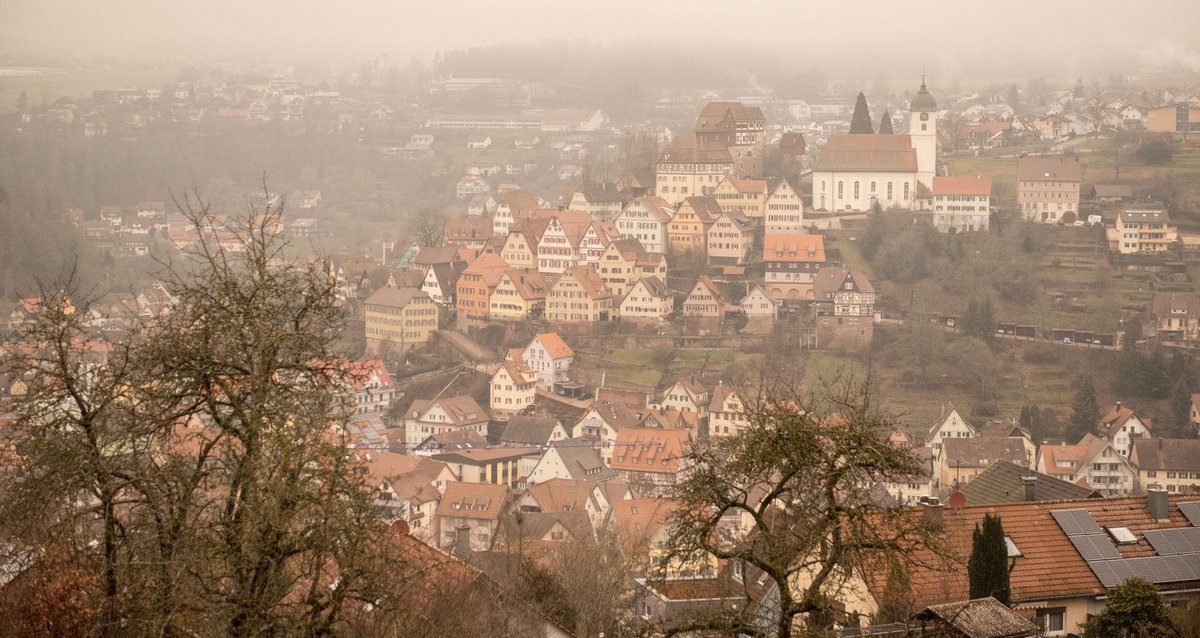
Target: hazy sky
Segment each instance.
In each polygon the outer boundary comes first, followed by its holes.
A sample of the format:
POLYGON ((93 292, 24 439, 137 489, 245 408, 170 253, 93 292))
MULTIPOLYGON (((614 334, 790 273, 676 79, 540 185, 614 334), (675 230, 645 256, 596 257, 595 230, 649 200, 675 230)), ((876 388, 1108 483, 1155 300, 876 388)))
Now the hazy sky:
POLYGON ((1200 71, 1200 3, 1195 0, 1155 0, 1132 4, 1118 0, 893 0, 783 1, 737 0, 438 0, 0 0, 0 55, 29 53, 119 57, 357 61, 383 52, 402 60, 414 55, 427 59, 436 51, 500 42, 580 39, 614 46, 646 40, 684 42, 702 46, 768 46, 795 58, 791 63, 815 68, 876 63, 883 73, 901 73, 924 64, 945 74, 993 73, 1005 68, 1022 75, 1082 75, 1092 69, 1151 60, 1175 60, 1200 71))

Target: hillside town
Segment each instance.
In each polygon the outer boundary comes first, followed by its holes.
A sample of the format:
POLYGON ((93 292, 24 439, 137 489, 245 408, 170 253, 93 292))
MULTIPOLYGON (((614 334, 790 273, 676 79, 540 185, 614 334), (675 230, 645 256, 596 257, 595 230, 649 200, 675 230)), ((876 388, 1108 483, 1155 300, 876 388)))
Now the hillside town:
MULTIPOLYGON (((117 158, 184 141, 271 137, 280 149, 328 148, 252 185, 213 177, 188 194, 157 184, 94 187, 55 198, 55 219, 94 256, 81 270, 89 289, 34 288, 5 266, 0 311, 3 352, 13 361, 50 357, 44 328, 53 317, 78 327, 71 360, 93 382, 194 301, 160 265, 260 256, 258 243, 275 246, 268 259, 310 267, 328 287, 337 336, 325 368, 337 371, 336 402, 348 416, 323 425, 407 560, 432 567, 411 584, 426 616, 471 615, 471 606, 440 607, 436 596, 453 582, 480 597, 478 614, 517 614, 530 636, 769 635, 778 626, 820 627, 833 636, 1080 636, 1126 583, 1145 580, 1178 617, 1200 604, 1200 385, 1194 353, 1200 334, 1200 79, 1149 73, 1073 83, 971 84, 930 73, 870 86, 830 80, 804 100, 755 85, 730 91, 660 91, 635 116, 608 111, 571 84, 413 70, 374 59, 348 75, 316 80, 289 73, 196 71, 160 84, 101 88, 40 103, 24 94, 0 119, 11 148, 48 144, 117 158), (753 555, 786 526, 808 527, 786 462, 695 496, 717 458, 734 459, 761 438, 794 422, 816 430, 816 446, 839 450, 821 476, 839 474, 848 457, 837 432, 880 426, 849 400, 818 414, 805 399, 857 384, 889 418, 873 439, 900 467, 871 466, 816 498, 832 520, 904 521, 928 535, 905 552, 906 569, 865 549, 836 564, 837 586, 812 603, 835 531, 800 553, 812 560, 781 576, 753 555), (551 608, 520 586, 513 565, 532 564, 560 584, 588 567, 613 578, 596 607, 551 608), (1002 525, 1004 594, 976 590, 977 537, 997 518, 1002 525), (679 548, 698 519, 710 519, 713 549, 679 548), (721 616, 745 625, 694 625, 721 616)), ((28 419, 45 371, 7 366, 0 370, 0 453, 6 473, 23 467, 28 419)), ((0 597, 35 581, 38 551, 0 538, 0 597)), ((179 439, 213 428, 212 419, 179 418, 179 439)), ((234 396, 241 388, 215 382, 201 398, 234 396)), ((89 171, 67 159, 55 176, 89 171)))

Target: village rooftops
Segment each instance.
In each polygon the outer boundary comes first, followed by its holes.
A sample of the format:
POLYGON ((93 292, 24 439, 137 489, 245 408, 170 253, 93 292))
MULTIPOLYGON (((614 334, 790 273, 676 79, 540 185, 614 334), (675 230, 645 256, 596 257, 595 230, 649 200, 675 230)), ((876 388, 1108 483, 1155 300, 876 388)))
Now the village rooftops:
POLYGON ((507 486, 484 483, 471 483, 452 481, 447 484, 436 512, 436 516, 488 520, 498 520, 505 507, 509 492, 507 486))
POLYGON ((402 308, 411 303, 414 298, 421 297, 426 297, 425 293, 415 288, 402 288, 384 287, 372 294, 364 303, 369 306, 371 305, 395 308, 402 308))
POLYGON ((1200 439, 1162 439, 1138 438, 1133 441, 1134 450, 1130 457, 1135 460, 1140 471, 1194 472, 1200 472, 1200 439))

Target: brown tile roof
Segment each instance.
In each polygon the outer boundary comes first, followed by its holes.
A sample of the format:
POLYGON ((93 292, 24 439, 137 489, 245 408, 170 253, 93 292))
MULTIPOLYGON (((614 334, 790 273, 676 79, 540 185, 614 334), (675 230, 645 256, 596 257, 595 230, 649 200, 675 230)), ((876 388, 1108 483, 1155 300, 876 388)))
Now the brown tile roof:
POLYGON ((520 296, 525 300, 544 299, 549 291, 543 276, 538 270, 531 268, 514 268, 505 271, 503 275, 510 280, 520 296))
MULTIPOLYGON (((1125 426, 1129 419, 1135 416, 1134 411, 1129 407, 1118 402, 1104 415, 1097 425, 1097 432, 1105 438, 1110 439, 1125 426)), ((1150 420, 1138 418, 1148 429, 1152 426, 1150 420)))
POLYGON ((591 498, 595 483, 573 479, 555 478, 528 487, 528 494, 544 512, 555 512, 578 511, 583 510, 591 498))
POLYGON ((1027 459, 1024 439, 1017 437, 991 438, 952 438, 943 440, 942 457, 949 468, 985 468, 996 461, 1007 461, 1027 467, 1031 459, 1027 459))
POLYGON ((774 262, 825 263, 825 250, 822 236, 809 234, 768 234, 763 237, 763 261, 774 262))
POLYGON ((611 298, 612 294, 597 271, 590 265, 585 264, 571 267, 565 270, 564 276, 569 275, 573 277, 579 283, 583 290, 591 300, 596 301, 607 298, 611 298))
MULTIPOLYGON (((966 565, 971 551, 973 530, 988 513, 1000 517, 1006 535, 1010 537, 1021 553, 1011 573, 1012 600, 1016 603, 1103 594, 1105 589, 1052 516, 1052 510, 1086 509, 1100 527, 1127 526, 1139 540, 1137 544, 1115 546, 1123 558, 1154 556, 1154 550, 1141 534, 1148 530, 1188 527, 1189 523, 1178 507, 1178 503, 1200 500, 1200 495, 1172 496, 1169 503, 1169 521, 1157 522, 1150 516, 1145 496, 1048 502, 1026 502, 984 506, 968 506, 958 510, 945 508, 938 550, 946 554, 945 560, 928 549, 920 549, 911 557, 910 582, 916 605, 922 606, 965 599, 968 595, 966 565)), ((869 590, 878 599, 886 586, 888 566, 881 562, 864 568, 869 590)))
POLYGON ((527 447, 511 447, 504 446, 500 447, 478 448, 465 449, 433 455, 432 459, 449 463, 480 464, 491 463, 498 460, 511 459, 529 456, 536 456, 541 453, 537 448, 527 447))
POLYGON ((1135 440, 1131 460, 1140 470, 1200 472, 1200 439, 1153 439, 1139 438, 1135 440))
POLYGON ((446 244, 465 242, 481 242, 492 238, 493 227, 492 220, 483 218, 452 218, 445 221, 442 241, 446 244))
POLYGON ((517 415, 509 419, 500 438, 501 443, 508 444, 518 444, 536 446, 543 446, 548 444, 555 428, 561 426, 560 421, 553 417, 545 417, 517 415))
POLYGON ((1078 161, 1064 156, 1058 157, 1027 157, 1019 159, 1017 177, 1018 181, 1057 181, 1076 182, 1081 181, 1081 167, 1078 161))
POLYGON ((635 427, 618 430, 611 461, 611 467, 615 470, 639 472, 673 474, 678 472, 686 447, 690 440, 690 429, 667 429, 635 427))
POLYGON ((1042 631, 1029 620, 992 597, 982 598, 930 606, 917 613, 915 617, 920 620, 931 620, 939 622, 947 631, 946 635, 962 636, 970 638, 1024 638, 1037 635, 1042 631))
POLYGON ((709 131, 723 131, 728 129, 725 124, 727 116, 732 122, 759 121, 766 121, 760 107, 748 107, 739 102, 715 101, 705 105, 699 114, 694 130, 698 132, 709 131))
POLYGON ((711 224, 723 212, 718 201, 714 198, 710 196, 706 197, 702 196, 687 197, 676 212, 676 216, 686 208, 690 209, 704 224, 711 224))
POLYGON ((1020 502, 1024 501, 1024 485, 1021 478, 1033 477, 1037 479, 1034 485, 1034 500, 1039 501, 1049 501, 1079 499, 1099 496, 1096 492, 1046 474, 1042 474, 1028 469, 1024 466, 1007 461, 999 461, 992 464, 960 489, 966 499, 966 504, 973 506, 1020 502))
POLYGON ((664 198, 657 196, 647 195, 633 199, 630 204, 640 204, 659 221, 664 223, 669 221, 674 214, 674 210, 664 198))
POLYGON ((932 191, 934 195, 960 195, 991 196, 991 177, 977 176, 934 176, 932 191))
POLYGON ((658 159, 658 163, 701 163, 732 164, 732 159, 726 147, 702 147, 694 136, 681 136, 673 139, 671 143, 667 145, 660 154, 658 159))
POLYGON ((612 513, 618 532, 626 539, 648 541, 653 540, 666 523, 671 515, 681 507, 680 502, 669 499, 640 498, 616 501, 612 503, 612 513))
POLYGON ((487 520, 498 520, 504 509, 509 496, 508 486, 483 483, 468 483, 455 481, 448 483, 435 514, 440 517, 454 517, 487 520))
POLYGON ((376 305, 394 308, 402 308, 406 306, 415 299, 428 298, 425 293, 415 288, 400 288, 384 287, 372 294, 364 303, 368 305, 376 305))
POLYGON ((1178 295, 1173 294, 1155 294, 1153 303, 1155 317, 1162 319, 1169 317, 1195 318, 1200 319, 1200 299, 1193 295, 1178 295))
POLYGON ((835 134, 830 137, 820 152, 815 171, 863 171, 916 172, 918 167, 916 153, 908 135, 871 135, 835 134))
POLYGON ((526 190, 519 189, 506 192, 498 197, 498 205, 507 205, 514 214, 518 210, 531 210, 539 208, 540 204, 538 198, 526 190))
POLYGON ((820 268, 814 277, 814 295, 817 300, 832 300, 833 294, 841 289, 847 277, 851 278, 857 291, 865 293, 875 293, 874 289, 867 278, 859 273, 851 273, 845 267, 837 266, 825 266, 820 268))
POLYGON ((445 246, 441 247, 421 247, 413 260, 413 264, 425 266, 441 263, 449 263, 457 261, 457 247, 451 246, 445 246))
POLYGON ((766 180, 748 179, 736 179, 730 178, 731 185, 740 193, 767 194, 767 184, 766 180))
POLYGON ((574 352, 565 342, 559 334, 553 332, 539 334, 535 337, 541 344, 548 354, 552 359, 567 358, 575 356, 574 352))
POLYGON ((415 419, 421 418, 435 405, 440 406, 450 420, 445 423, 454 426, 460 426, 470 424, 476 424, 489 420, 487 412, 469 395, 457 395, 454 396, 429 400, 418 399, 414 400, 408 410, 408 414, 415 419))
POLYGON ((498 283, 503 273, 509 269, 509 264, 499 255, 492 253, 483 253, 477 258, 463 271, 462 275, 480 275, 487 286, 493 289, 498 283))

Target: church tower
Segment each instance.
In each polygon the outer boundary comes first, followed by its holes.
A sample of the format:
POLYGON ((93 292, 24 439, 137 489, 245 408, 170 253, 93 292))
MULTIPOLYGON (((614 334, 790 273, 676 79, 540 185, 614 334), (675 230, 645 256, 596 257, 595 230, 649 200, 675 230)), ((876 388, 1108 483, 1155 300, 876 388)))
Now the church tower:
POLYGON ((931 191, 934 177, 936 173, 937 123, 937 103, 928 90, 923 76, 920 88, 911 101, 909 130, 912 146, 916 152, 918 169, 917 180, 931 191))

